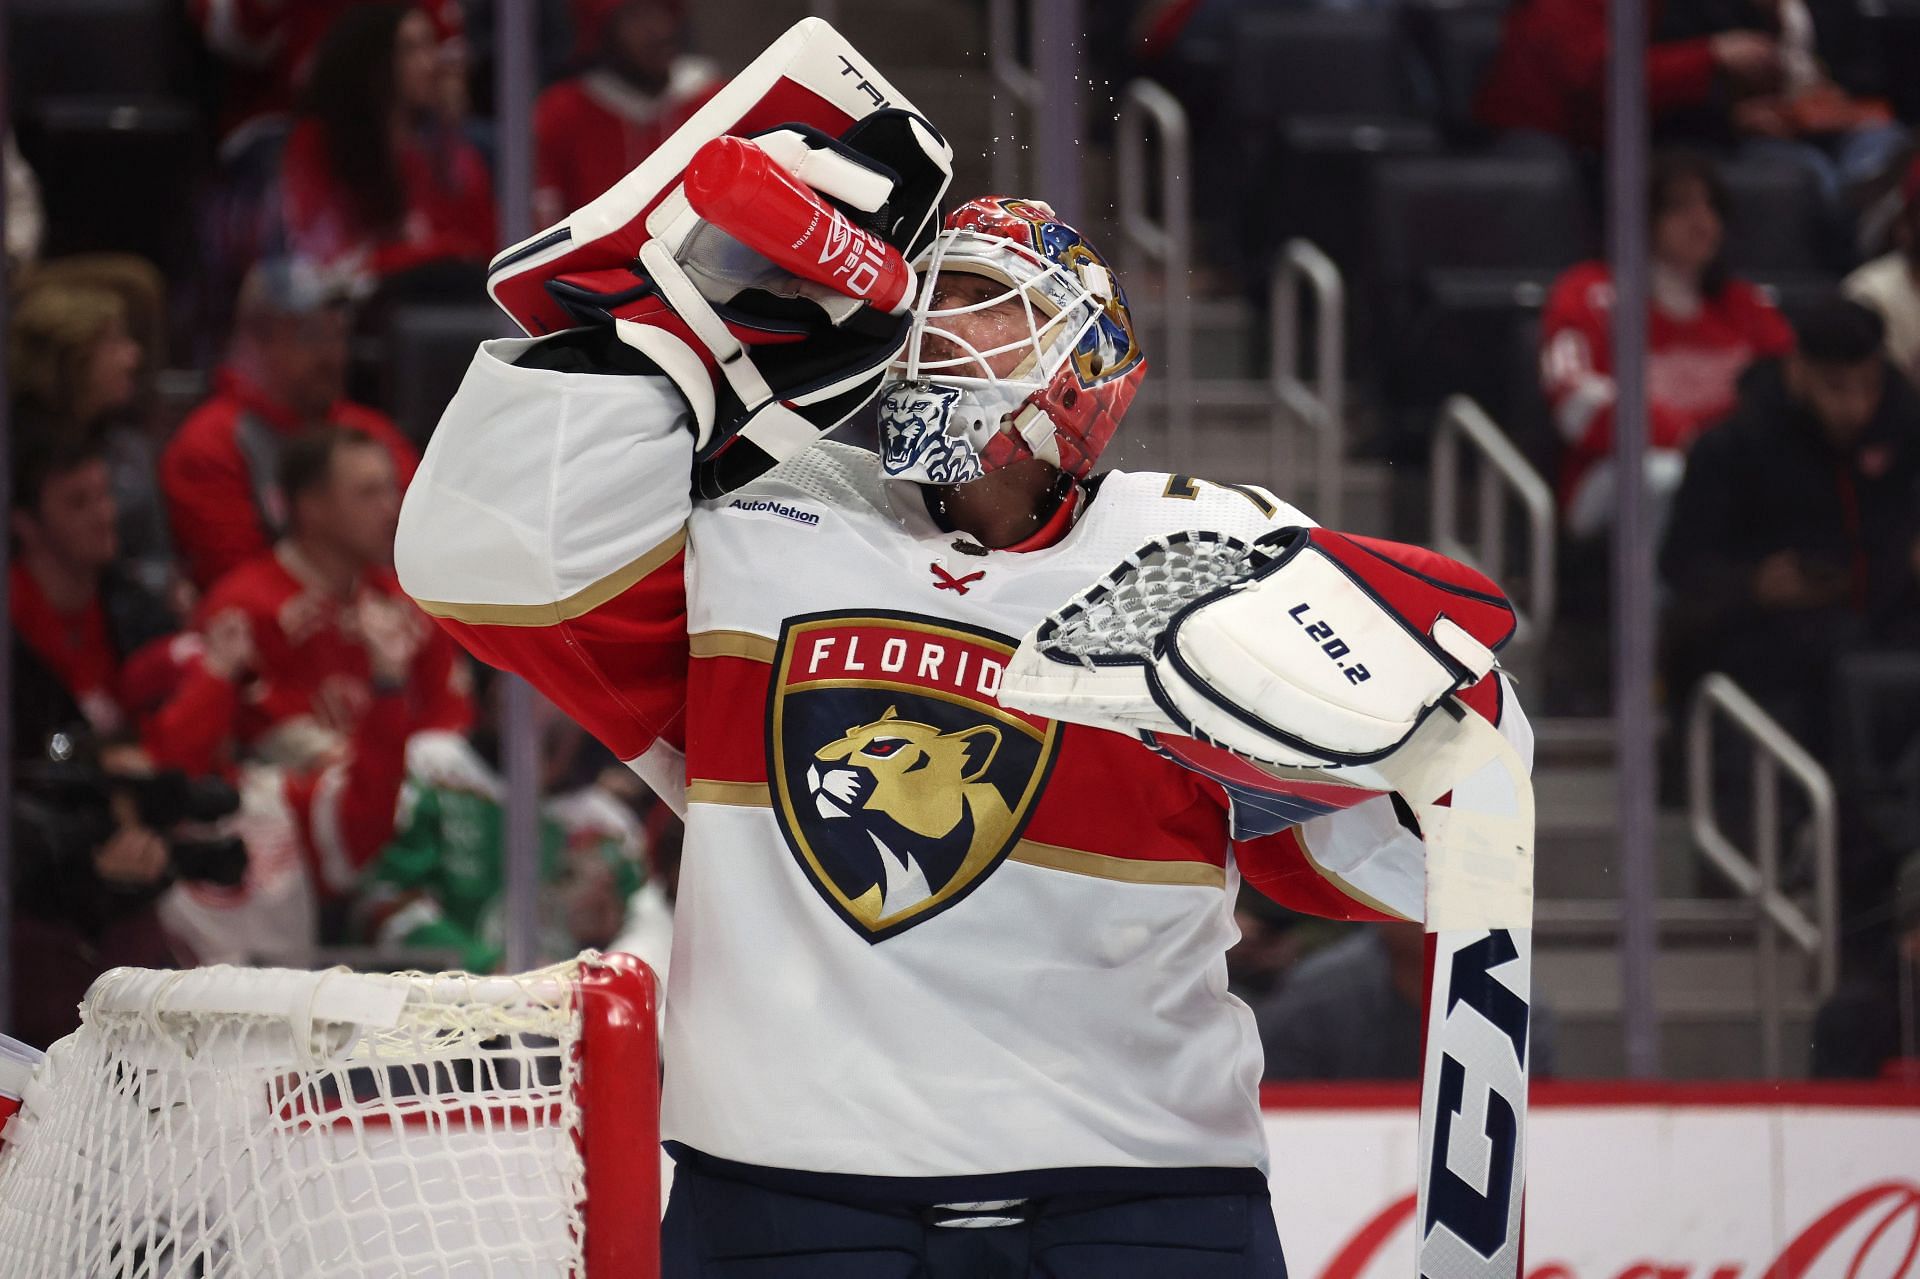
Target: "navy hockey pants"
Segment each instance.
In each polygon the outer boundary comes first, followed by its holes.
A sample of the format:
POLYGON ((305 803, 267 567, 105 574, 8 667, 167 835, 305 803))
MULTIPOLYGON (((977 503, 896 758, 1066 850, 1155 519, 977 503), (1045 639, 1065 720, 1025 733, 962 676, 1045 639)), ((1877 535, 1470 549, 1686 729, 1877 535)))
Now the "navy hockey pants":
POLYGON ((901 1204, 847 1203, 787 1193, 705 1173, 683 1164, 676 1169, 663 1229, 663 1279, 1285 1279, 1286 1271, 1269 1201, 1265 1194, 1139 1196, 1079 1195, 1030 1200, 1008 1213, 1025 1217, 1018 1224, 966 1227, 935 1224, 943 1212, 901 1204))

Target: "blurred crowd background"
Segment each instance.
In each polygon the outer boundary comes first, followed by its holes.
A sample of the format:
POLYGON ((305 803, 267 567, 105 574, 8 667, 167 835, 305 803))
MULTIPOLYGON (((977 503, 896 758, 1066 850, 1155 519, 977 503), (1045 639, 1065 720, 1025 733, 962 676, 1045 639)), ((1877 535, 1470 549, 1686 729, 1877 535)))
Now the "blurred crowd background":
MULTIPOLYGON (((502 330, 482 286, 498 235, 491 0, 12 0, 5 151, 14 769, 13 1034, 42 1044, 70 1029, 85 985, 106 966, 228 963, 495 968, 503 961, 500 688, 404 599, 389 567, 400 495, 475 342, 502 330)), ((1489 497, 1475 513, 1475 547, 1541 544, 1492 568, 1525 590, 1528 641, 1512 661, 1540 735, 1542 1074, 1621 1071, 1609 706, 1613 286, 1600 246, 1605 0, 1108 0, 1083 6, 1084 120, 1027 112, 995 65, 1034 53, 1002 0, 545 0, 539 5, 533 218, 543 227, 614 183, 790 22, 819 6, 954 142, 959 199, 1011 171, 1037 130, 1073 128, 1084 187, 1078 220, 1120 260, 1153 360, 1181 375, 1134 411, 1120 466, 1173 465, 1301 493, 1276 436, 1318 407, 1338 419, 1332 474, 1345 527, 1426 543, 1444 528, 1437 448, 1466 430, 1468 477, 1543 496, 1530 526, 1489 497), (1142 188, 1191 233, 1180 255, 1141 250, 1119 174, 1142 138, 1141 81, 1167 89, 1181 138, 1154 116, 1162 168, 1142 188), (1299 339, 1342 353, 1307 410, 1288 409, 1299 339), (1299 264, 1324 262, 1339 287, 1300 315, 1299 264), (1185 396, 1198 433, 1174 434, 1185 396)), ((1909 0, 1655 0, 1649 37, 1649 494, 1661 616, 1660 1011, 1670 1074, 1732 1077, 1777 1073, 1920 1078, 1920 161, 1920 6, 1909 0), (1748 763, 1755 740, 1691 722, 1700 688, 1730 685, 1829 790, 1780 786, 1748 763)), ((1412 1079, 1419 1059, 1420 928, 1305 921, 1247 894, 1229 976, 1259 1018, 1271 1079, 1412 1079)), ((539 714, 543 952, 619 945, 667 972, 678 824, 625 767, 560 715, 539 714)))

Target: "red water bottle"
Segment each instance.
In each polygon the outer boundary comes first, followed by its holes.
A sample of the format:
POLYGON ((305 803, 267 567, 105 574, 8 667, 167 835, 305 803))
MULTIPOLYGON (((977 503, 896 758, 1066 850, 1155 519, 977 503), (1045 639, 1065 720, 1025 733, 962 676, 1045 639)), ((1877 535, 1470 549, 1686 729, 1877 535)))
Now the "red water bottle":
POLYGON ((890 314, 900 314, 910 305, 916 282, 914 272, 897 249, 856 225, 749 141, 729 135, 706 142, 695 154, 685 175, 685 193, 696 214, 795 275, 864 301, 890 314))

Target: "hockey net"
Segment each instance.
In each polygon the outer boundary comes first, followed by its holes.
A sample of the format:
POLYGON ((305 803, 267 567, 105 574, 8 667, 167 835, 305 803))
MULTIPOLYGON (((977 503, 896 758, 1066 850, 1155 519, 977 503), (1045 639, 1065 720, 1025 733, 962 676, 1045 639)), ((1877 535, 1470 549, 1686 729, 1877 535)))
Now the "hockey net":
POLYGON ((51 1049, 0 1139, 0 1271, 14 1279, 445 1276, 652 1276, 658 1269, 657 1049, 652 975, 632 957, 591 955, 518 977, 407 973, 379 975, 217 968, 179 972, 117 969, 97 980, 82 1006, 83 1026, 51 1049))

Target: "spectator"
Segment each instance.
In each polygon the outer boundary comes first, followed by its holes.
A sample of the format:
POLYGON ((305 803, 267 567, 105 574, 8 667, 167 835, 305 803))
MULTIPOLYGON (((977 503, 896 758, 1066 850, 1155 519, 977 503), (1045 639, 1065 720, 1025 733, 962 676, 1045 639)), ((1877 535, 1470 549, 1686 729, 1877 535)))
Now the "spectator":
POLYGON ((1914 160, 1906 173, 1902 189, 1902 209, 1894 228, 1895 249, 1856 270, 1846 279, 1844 287, 1847 295, 1879 312, 1887 328, 1886 354, 1914 385, 1920 386, 1920 158, 1914 160))
POLYGON ((1302 930, 1303 917, 1279 905, 1257 890, 1243 884, 1236 900, 1234 919, 1241 938, 1226 954, 1230 994, 1255 1005, 1278 989, 1304 949, 1302 930))
MULTIPOLYGON (((1604 0, 1517 0, 1506 16, 1503 40, 1476 98, 1475 113, 1482 124, 1494 130, 1548 135, 1589 151, 1599 148, 1603 140, 1608 8, 1604 0)), ((1683 39, 1651 39, 1645 69, 1648 106, 1657 130, 1686 114, 1724 108, 1732 96, 1776 90, 1783 76, 1781 45, 1772 35, 1752 30, 1730 29, 1683 39)), ((1649 32, 1660 32, 1663 5, 1657 0, 1648 6, 1649 32)))
POLYGON ((1421 1059, 1422 1021, 1425 994, 1424 931, 1419 923, 1395 922, 1363 925, 1348 936, 1301 960, 1279 993, 1255 1009, 1266 1061, 1264 1078, 1271 1080, 1365 1080, 1418 1079, 1421 1059))
POLYGON ((139 587, 120 568, 115 504, 106 461, 97 437, 30 429, 21 439, 15 461, 10 525, 16 548, 10 574, 15 699, 13 709, 16 739, 24 750, 39 750, 50 732, 67 729, 79 718, 100 733, 121 732, 130 727, 117 684, 123 660, 139 646, 174 629, 174 618, 161 601, 139 587))
MULTIPOLYGON (((365 0, 209 0, 188 0, 187 9, 206 47, 225 72, 220 120, 221 150, 226 156, 244 149, 261 130, 284 120, 307 80, 322 42, 342 15, 365 0)), ((443 54, 462 43, 463 17, 460 0, 421 0, 418 6, 428 17, 443 54)))
POLYGON ((410 480, 418 454, 386 416, 344 399, 349 321, 344 296, 310 265, 279 259, 256 265, 241 288, 235 333, 227 365, 216 375, 216 393, 188 416, 162 455, 161 480, 176 546, 189 579, 202 590, 243 561, 264 551, 286 530, 286 501, 276 481, 279 460, 289 440, 320 426, 335 425, 358 431, 386 445, 402 486, 410 480))
POLYGON ((156 449, 147 425, 148 351, 130 327, 126 294, 108 281, 125 269, 124 280, 136 294, 142 291, 138 277, 152 269, 139 261, 102 255, 88 262, 73 259, 41 270, 18 297, 8 336, 8 365, 17 417, 28 429, 96 440, 105 454, 119 520, 120 543, 127 570, 150 591, 165 594, 173 578, 171 547, 156 482, 156 449))
POLYGON ((601 194, 649 155, 719 88, 711 64, 682 53, 685 19, 683 0, 573 0, 578 50, 586 70, 543 91, 535 107, 536 179, 534 216, 541 225, 551 224, 601 194))
POLYGON ((136 399, 144 353, 129 332, 122 298, 102 284, 62 283, 29 290, 17 305, 8 334, 8 370, 17 408, 45 429, 75 437, 101 434, 114 415, 128 410, 136 399))
POLYGON ((1746 33, 1773 40, 1778 57, 1778 73, 1771 83, 1755 87, 1735 84, 1687 121, 1668 120, 1696 141, 1739 146, 1745 153, 1778 155, 1812 172, 1832 213, 1844 213, 1844 196, 1854 187, 1882 175, 1906 149, 1906 138, 1879 94, 1882 61, 1858 11, 1849 6, 1811 3, 1806 0, 1668 0, 1663 35, 1682 40, 1746 33))
MULTIPOLYGON (((342 899, 358 885, 360 873, 392 836, 405 758, 409 714, 404 692, 407 675, 425 632, 401 625, 367 632, 374 696, 343 751, 293 769, 243 762, 234 774, 239 807, 223 827, 248 850, 244 874, 236 884, 181 879, 158 902, 159 921, 183 962, 313 966, 321 902, 342 899)), ((190 635, 150 645, 130 659, 123 682, 130 708, 143 722, 145 739, 175 746, 176 766, 191 774, 212 770, 211 758, 188 759, 178 745, 184 737, 224 744, 238 732, 240 704, 235 685, 253 666, 252 637, 246 616, 232 609, 212 622, 205 640, 190 635)))
MULTIPOLYGON (((1755 359, 1779 356, 1790 348, 1793 336, 1786 322, 1751 284, 1729 277, 1722 260, 1728 199, 1711 162, 1693 153, 1669 152, 1657 157, 1650 180, 1652 273, 1648 335, 1649 450, 1644 468, 1655 511, 1662 512, 1679 484, 1683 455, 1700 432, 1733 409, 1738 375, 1755 359)), ((1612 276, 1607 262, 1594 261, 1571 268, 1554 286, 1543 319, 1541 377, 1563 448, 1561 494, 1567 527, 1575 537, 1593 537, 1611 523, 1614 472, 1611 458, 1614 388, 1611 344, 1612 276)))
POLYGON ((213 620, 232 607, 248 617, 256 657, 237 726, 240 746, 252 758, 299 767, 338 754, 377 698, 398 691, 406 697, 408 732, 429 728, 464 729, 470 717, 464 668, 457 664, 451 640, 431 628, 401 591, 389 566, 400 497, 390 449, 367 434, 345 427, 325 427, 288 443, 283 451, 279 482, 288 507, 288 532, 273 548, 241 564, 215 584, 201 605, 201 618, 213 620), (402 688, 376 670, 370 650, 385 642, 381 633, 396 627, 431 630, 409 665, 402 688))
POLYGON ((435 28, 425 9, 395 4, 367 4, 351 8, 336 21, 315 57, 301 117, 288 140, 283 161, 282 208, 289 247, 296 256, 384 280, 449 264, 465 264, 455 277, 476 277, 498 245, 492 191, 484 159, 449 113, 435 28))
MULTIPOLYGON (((1279 992, 1254 1009, 1265 1054, 1265 1081, 1335 1080, 1418 1080, 1427 989, 1424 927, 1415 921, 1383 921, 1359 925, 1350 935, 1300 960, 1279 992)), ((1537 998, 1533 1001, 1528 1068, 1535 1078, 1554 1075, 1555 1020, 1537 998)))
MULTIPOLYGON (((487 972, 500 968, 505 930, 500 914, 504 899, 504 783, 464 736, 423 732, 408 744, 402 826, 372 869, 359 914, 367 940, 389 947, 427 948, 448 952, 447 960, 468 971, 487 972)), ((642 860, 639 823, 619 801, 590 789, 547 801, 540 823, 542 877, 549 888, 542 901, 542 956, 558 960, 583 948, 609 946, 625 922, 624 902, 640 888, 642 860)))
POLYGON ((1821 755, 1832 715, 1829 686, 1834 660, 1848 648, 1920 643, 1920 396, 1889 368, 1881 351, 1884 328, 1875 312, 1837 296, 1809 312, 1798 330, 1798 352, 1754 367, 1742 381, 1739 405, 1729 419, 1700 438, 1690 456, 1661 552, 1660 569, 1674 599, 1668 617, 1672 652, 1671 686, 1680 696, 1706 670, 1724 670, 1760 701, 1798 739, 1821 755))
POLYGON ((154 767, 137 746, 121 738, 104 740, 87 758, 73 756, 64 744, 57 752, 23 751, 15 769, 19 785, 10 815, 14 912, 9 965, 14 1020, 8 1032, 43 1048, 77 1028, 79 1001, 95 977, 113 966, 173 967, 174 957, 158 924, 154 903, 169 881, 168 833, 149 827, 135 806, 102 793, 119 781, 150 774, 154 767))
POLYGON ((1896 934, 1891 956, 1875 971, 1852 974, 1817 1011, 1813 1032, 1812 1073, 1817 1078, 1881 1078, 1920 1085, 1920 852, 1907 858, 1898 873, 1892 904, 1896 934))

